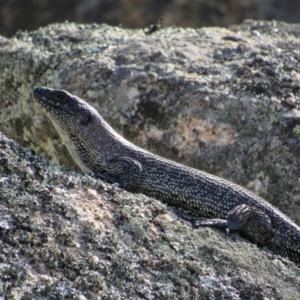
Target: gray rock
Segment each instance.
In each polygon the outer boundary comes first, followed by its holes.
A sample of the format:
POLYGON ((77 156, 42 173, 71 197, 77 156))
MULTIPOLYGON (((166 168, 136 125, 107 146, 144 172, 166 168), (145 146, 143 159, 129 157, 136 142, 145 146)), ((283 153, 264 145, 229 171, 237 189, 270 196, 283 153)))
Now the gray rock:
POLYGON ((139 194, 132 194, 80 172, 68 171, 36 155, 32 150, 23 148, 1 134, 0 139, 0 238, 0 296, 12 299, 208 299, 297 299, 300 291, 299 281, 300 269, 289 261, 262 250, 234 235, 227 239, 221 232, 207 228, 194 230, 186 223, 179 219, 164 205, 158 201, 139 194))
POLYGON ((14 39, 2 39, 0 66, 1 119, 0 130, 23 145, 35 149, 37 153, 69 168, 76 167, 51 124, 31 99, 29 93, 34 86, 41 85, 66 89, 91 103, 113 127, 133 143, 158 154, 231 180, 254 191, 278 207, 299 224, 300 216, 299 154, 300 150, 298 106, 300 99, 300 85, 298 44, 299 40, 299 25, 271 22, 256 22, 248 21, 231 29, 209 28, 195 29, 167 28, 146 36, 142 30, 128 30, 102 25, 90 25, 62 24, 52 25, 30 33, 21 33, 14 39), (292 92, 295 99, 295 108, 288 105, 286 100, 292 92))

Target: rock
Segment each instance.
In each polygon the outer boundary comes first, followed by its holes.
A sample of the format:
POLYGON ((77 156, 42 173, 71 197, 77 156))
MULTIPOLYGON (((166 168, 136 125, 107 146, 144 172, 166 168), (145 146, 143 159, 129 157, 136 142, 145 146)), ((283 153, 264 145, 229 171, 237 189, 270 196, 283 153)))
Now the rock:
POLYGON ((24 148, 0 134, 0 194, 0 296, 12 299, 141 299, 203 299, 214 298, 247 299, 251 298, 296 299, 300 292, 299 281, 300 269, 291 262, 273 254, 259 249, 254 245, 234 235, 226 239, 222 232, 206 228, 195 230, 178 218, 163 204, 158 201, 139 194, 132 194, 96 179, 87 174, 66 170, 36 155, 32 150, 24 148))
POLYGON ((65 89, 81 97, 93 105, 108 122, 123 136, 139 146, 166 157, 228 179, 251 189, 289 215, 295 222, 300 223, 299 146, 299 123, 297 118, 299 103, 300 76, 297 47, 299 40, 299 26, 282 23, 248 21, 231 29, 209 28, 196 29, 166 28, 146 36, 142 30, 129 30, 101 25, 56 24, 28 33, 21 33, 14 39, 2 39, 0 61, 1 129, 6 135, 54 162, 72 169, 77 168, 52 125, 30 97, 29 93, 34 86, 41 85, 65 89), (295 108, 285 104, 286 94, 294 94, 295 108))

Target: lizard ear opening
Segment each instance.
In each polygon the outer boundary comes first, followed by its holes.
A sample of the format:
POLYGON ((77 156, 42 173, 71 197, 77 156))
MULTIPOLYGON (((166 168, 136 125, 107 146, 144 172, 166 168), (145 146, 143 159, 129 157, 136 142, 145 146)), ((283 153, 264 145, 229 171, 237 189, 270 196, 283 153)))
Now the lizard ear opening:
POLYGON ((55 95, 56 99, 60 101, 65 101, 66 99, 66 95, 62 93, 59 93, 55 95))
POLYGON ((81 119, 81 123, 82 125, 86 125, 90 122, 91 118, 91 115, 87 115, 81 119))

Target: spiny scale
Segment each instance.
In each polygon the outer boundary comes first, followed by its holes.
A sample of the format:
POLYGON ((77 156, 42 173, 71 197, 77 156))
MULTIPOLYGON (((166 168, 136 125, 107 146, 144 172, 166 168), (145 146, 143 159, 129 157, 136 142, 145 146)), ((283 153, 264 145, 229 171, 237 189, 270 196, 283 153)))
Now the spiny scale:
POLYGON ((90 171, 111 182, 118 182, 120 186, 130 191, 143 193, 156 198, 170 205, 181 207, 190 211, 197 215, 200 219, 194 223, 194 227, 207 226, 222 228, 228 232, 236 230, 258 245, 265 246, 280 254, 286 255, 293 261, 300 262, 300 228, 281 212, 261 198, 238 185, 215 176, 174 162, 148 152, 132 144, 116 133, 104 120, 95 109, 79 98, 63 90, 56 90, 43 87, 36 87, 32 93, 34 98, 41 106, 54 125, 73 158, 83 171, 90 171))

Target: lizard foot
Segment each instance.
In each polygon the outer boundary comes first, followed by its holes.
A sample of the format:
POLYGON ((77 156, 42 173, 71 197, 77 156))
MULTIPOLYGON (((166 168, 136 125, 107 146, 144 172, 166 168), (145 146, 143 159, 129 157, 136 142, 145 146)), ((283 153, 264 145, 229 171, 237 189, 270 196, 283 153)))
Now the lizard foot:
POLYGON ((217 228, 224 229, 227 234, 233 231, 239 231, 249 239, 259 245, 264 245, 268 244, 274 235, 274 229, 271 221, 268 215, 264 213, 257 208, 243 204, 232 209, 227 215, 225 219, 208 219, 202 218, 198 220, 193 222, 193 228, 206 227, 212 227, 217 228))

